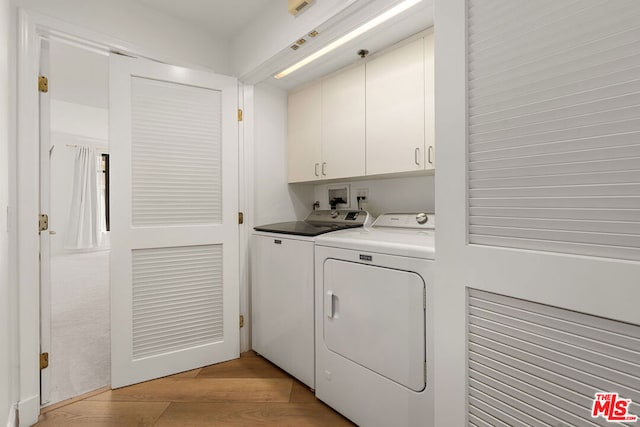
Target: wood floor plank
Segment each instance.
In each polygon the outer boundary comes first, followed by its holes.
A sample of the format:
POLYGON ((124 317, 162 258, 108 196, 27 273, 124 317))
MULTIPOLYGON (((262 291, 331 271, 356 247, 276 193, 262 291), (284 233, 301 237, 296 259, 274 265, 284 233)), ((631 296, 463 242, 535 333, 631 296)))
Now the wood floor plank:
POLYGON ((194 378, 198 376, 201 370, 201 367, 197 369, 191 370, 168 376, 167 378, 194 378))
POLYGON ((290 396, 293 380, 289 378, 164 378, 114 390, 90 398, 90 400, 122 401, 163 402, 167 401, 180 402, 288 402, 290 396))
POLYGON ((169 405, 169 402, 123 402, 95 401, 83 400, 46 413, 40 416, 40 421, 33 427, 143 427, 152 426, 169 405))
POLYGON ((309 403, 316 402, 317 400, 314 393, 310 390, 308 386, 296 380, 295 380, 292 386, 292 391, 291 393, 290 402, 295 403, 309 403))
POLYGON ((212 378, 289 378, 288 374, 269 362, 263 358, 255 355, 253 356, 247 356, 234 360, 202 368, 197 376, 201 378, 211 377, 212 378))
POLYGON ((250 403, 216 403, 212 404, 194 403, 172 403, 157 421, 154 427, 170 427, 179 426, 183 427, 250 426, 275 426, 282 427, 287 426, 304 427, 308 426, 327 427, 353 426, 353 424, 339 414, 320 402, 315 403, 274 403, 270 404, 250 403))
POLYGON ((108 391, 54 410, 42 415, 36 427, 54 427, 63 426, 80 427, 177 426, 181 427, 220 426, 353 426, 350 422, 317 399, 307 386, 296 380, 254 352, 246 352, 239 359, 115 390, 108 391))

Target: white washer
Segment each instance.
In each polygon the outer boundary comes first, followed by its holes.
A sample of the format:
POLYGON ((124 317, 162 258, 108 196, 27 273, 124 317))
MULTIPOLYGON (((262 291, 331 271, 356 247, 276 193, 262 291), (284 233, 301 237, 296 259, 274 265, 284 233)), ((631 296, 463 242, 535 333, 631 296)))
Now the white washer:
POLYGON ((350 227, 359 227, 370 224, 371 218, 366 211, 323 211, 312 211, 305 220, 264 225, 256 227, 251 239, 251 254, 252 348, 260 354, 313 389, 315 373, 314 306, 314 241, 318 235, 350 227))
POLYGON ((432 426, 434 393, 433 385, 432 302, 429 297, 433 279, 435 216, 422 213, 406 214, 384 214, 377 219, 371 228, 338 231, 316 238, 315 246, 316 350, 316 396, 357 424, 363 426, 432 426))

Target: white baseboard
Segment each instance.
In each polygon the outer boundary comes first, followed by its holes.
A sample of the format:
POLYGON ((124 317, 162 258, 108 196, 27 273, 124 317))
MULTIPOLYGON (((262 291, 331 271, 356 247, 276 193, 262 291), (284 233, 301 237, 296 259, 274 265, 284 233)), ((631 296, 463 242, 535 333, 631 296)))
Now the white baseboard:
POLYGON ((39 417, 40 411, 40 399, 38 394, 27 399, 20 401, 18 405, 18 415, 19 427, 29 427, 37 423, 39 417))
POLYGON ((15 405, 11 405, 7 422, 6 427, 16 427, 18 426, 17 413, 16 407, 15 405))

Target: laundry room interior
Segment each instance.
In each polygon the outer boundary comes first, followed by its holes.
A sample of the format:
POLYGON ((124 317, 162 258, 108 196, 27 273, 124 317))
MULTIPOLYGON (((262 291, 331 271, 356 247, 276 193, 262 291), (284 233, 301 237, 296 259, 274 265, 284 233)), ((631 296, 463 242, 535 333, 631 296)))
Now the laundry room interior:
POLYGON ((566 2, 493 0, 184 0, 0 0, 0 223, 0 352, 0 425, 10 427, 73 425, 219 425, 436 426, 585 425, 634 424, 640 414, 640 286, 640 158, 639 85, 640 4, 631 0, 566 2))

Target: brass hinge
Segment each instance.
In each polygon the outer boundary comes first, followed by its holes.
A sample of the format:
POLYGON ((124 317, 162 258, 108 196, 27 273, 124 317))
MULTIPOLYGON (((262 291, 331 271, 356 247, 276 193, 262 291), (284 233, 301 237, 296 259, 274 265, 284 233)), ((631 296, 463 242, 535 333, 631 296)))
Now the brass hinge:
POLYGON ((44 231, 48 229, 48 215, 46 214, 40 214, 39 217, 39 231, 44 231))
POLYGON ((240 327, 241 329, 244 325, 244 316, 242 315, 240 315, 239 322, 240 327))
POLYGON ((40 92, 47 93, 48 91, 48 78, 45 76, 39 76, 38 87, 40 92))
POLYGON ((238 212, 238 224, 243 224, 244 222, 244 216, 243 212, 238 212))
POLYGON ((242 109, 238 109, 238 113, 237 111, 238 117, 238 121, 241 122, 243 121, 243 111, 242 109))
POLYGON ((49 364, 49 354, 46 352, 40 354, 40 370, 42 370, 48 368, 49 364))

